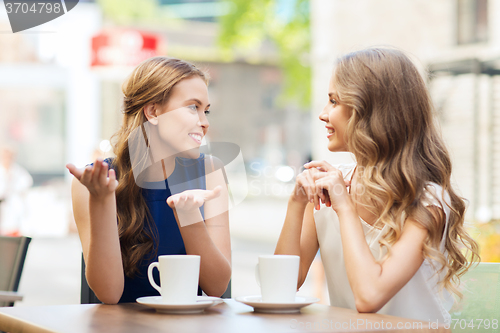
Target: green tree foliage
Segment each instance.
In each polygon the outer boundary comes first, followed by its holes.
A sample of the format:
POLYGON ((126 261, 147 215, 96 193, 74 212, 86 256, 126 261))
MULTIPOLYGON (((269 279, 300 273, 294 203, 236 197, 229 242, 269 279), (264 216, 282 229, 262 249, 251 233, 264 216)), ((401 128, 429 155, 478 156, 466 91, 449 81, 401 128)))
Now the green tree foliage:
MULTIPOLYGON (((311 96, 311 72, 309 63, 310 35, 309 0, 224 0, 231 9, 230 13, 220 17, 219 21, 221 28, 219 39, 221 54, 227 60, 232 60, 235 49, 249 50, 259 48, 264 42, 272 41, 278 50, 279 64, 284 74, 284 88, 279 100, 280 104, 297 103, 304 107, 309 107, 311 96)), ((161 26, 175 19, 168 11, 168 6, 161 6, 158 0, 141 0, 139 4, 138 0, 96 0, 102 9, 104 16, 115 24, 121 25, 138 24, 142 26, 161 26)))
POLYGON ((139 2, 136 0, 97 0, 97 2, 100 6, 105 17, 117 24, 127 24, 141 22, 147 22, 148 20, 152 20, 156 21, 159 5, 157 0, 142 0, 139 2))
POLYGON ((252 49, 259 46, 267 40, 271 40, 277 47, 279 54, 279 65, 282 69, 284 74, 284 89, 280 102, 293 101, 304 107, 310 106, 311 92, 311 71, 309 62, 310 40, 310 29, 309 0, 229 0, 232 4, 232 12, 220 18, 221 30, 219 37, 219 43, 225 52, 231 53, 234 48, 252 49), (279 7, 285 1, 293 4, 292 12, 285 16, 280 14, 279 7))

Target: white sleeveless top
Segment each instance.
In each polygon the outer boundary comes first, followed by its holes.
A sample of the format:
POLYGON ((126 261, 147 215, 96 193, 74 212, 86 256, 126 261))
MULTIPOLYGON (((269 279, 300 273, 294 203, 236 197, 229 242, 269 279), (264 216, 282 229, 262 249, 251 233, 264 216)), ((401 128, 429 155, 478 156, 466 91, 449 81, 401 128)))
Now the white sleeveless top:
MULTIPOLYGON (((430 259, 426 258, 419 269, 406 285, 377 312, 379 313, 426 321, 439 321, 439 323, 451 322, 449 311, 454 301, 452 296, 446 289, 438 287, 439 282, 446 274, 446 269, 438 275, 430 263, 430 259)), ((323 205, 319 211, 315 211, 314 216, 321 257, 325 270, 331 306, 347 308, 356 310, 354 297, 348 280, 345 266, 338 218, 336 212, 331 208, 323 205)), ((367 242, 373 255, 377 260, 385 255, 386 250, 381 248, 378 242, 387 230, 387 226, 380 230, 371 226, 360 218, 367 242)), ((442 201, 443 197, 449 204, 450 200, 448 192, 443 193, 442 187, 434 183, 429 183, 426 205, 432 205, 443 209, 446 215, 446 223, 443 235, 446 234, 450 210, 448 206, 442 201), (429 194, 430 190, 440 200, 439 202, 429 194)), ((350 179, 356 164, 336 166, 343 174, 345 179, 350 179)), ((444 235, 440 245, 440 251, 446 255, 444 235)), ((440 267, 439 263, 433 261, 436 268, 440 267)))

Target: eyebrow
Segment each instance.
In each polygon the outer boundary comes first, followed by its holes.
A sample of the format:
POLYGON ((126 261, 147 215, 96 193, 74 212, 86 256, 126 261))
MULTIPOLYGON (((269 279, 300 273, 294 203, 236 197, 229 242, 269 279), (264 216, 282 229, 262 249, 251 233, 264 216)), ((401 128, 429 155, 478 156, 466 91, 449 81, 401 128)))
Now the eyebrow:
POLYGON ((330 98, 334 98, 339 99, 338 95, 335 93, 332 92, 328 93, 328 95, 330 98))
MULTIPOLYGON (((203 104, 200 100, 195 98, 191 98, 191 99, 186 100, 186 102, 193 101, 194 101, 200 105, 204 105, 203 104)), ((209 104, 205 107, 208 108, 212 105, 210 104, 209 104)))

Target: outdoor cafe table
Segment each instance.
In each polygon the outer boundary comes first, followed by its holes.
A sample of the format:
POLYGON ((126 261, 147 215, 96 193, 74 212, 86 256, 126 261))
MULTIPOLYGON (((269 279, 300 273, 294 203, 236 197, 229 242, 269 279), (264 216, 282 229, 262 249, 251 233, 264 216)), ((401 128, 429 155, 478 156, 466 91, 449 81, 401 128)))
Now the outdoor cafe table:
POLYGON ((33 332, 69 332, 73 333, 88 332, 119 333, 138 332, 142 333, 157 332, 212 332, 223 333, 256 332, 357 332, 376 331, 405 332, 450 332, 441 325, 435 329, 431 323, 378 314, 361 314, 352 310, 315 304, 302 309, 300 313, 290 314, 266 314, 253 312, 253 308, 228 298, 224 303, 206 309, 204 313, 193 315, 173 315, 156 313, 154 309, 137 303, 130 303, 115 305, 91 304, 0 308, 0 331, 28 333, 33 332))

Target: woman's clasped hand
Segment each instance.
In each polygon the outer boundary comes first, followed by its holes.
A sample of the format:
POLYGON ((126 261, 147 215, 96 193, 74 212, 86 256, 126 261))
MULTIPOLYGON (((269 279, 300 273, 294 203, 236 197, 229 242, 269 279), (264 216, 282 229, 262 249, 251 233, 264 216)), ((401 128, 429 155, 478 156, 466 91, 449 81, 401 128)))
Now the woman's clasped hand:
POLYGON ((350 197, 347 189, 351 184, 350 180, 344 180, 342 172, 325 161, 312 161, 304 165, 305 170, 297 176, 296 185, 293 195, 295 200, 313 203, 316 210, 320 210, 320 203, 324 204, 328 207, 331 207, 335 210, 351 204, 350 197))

